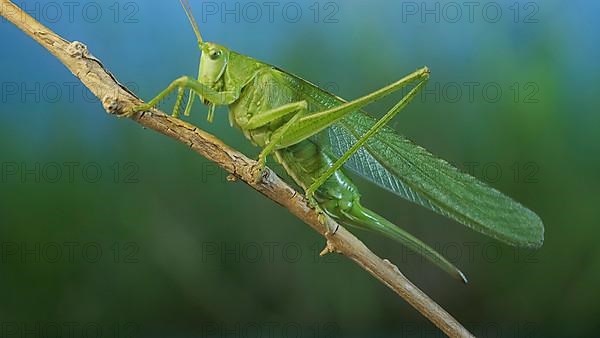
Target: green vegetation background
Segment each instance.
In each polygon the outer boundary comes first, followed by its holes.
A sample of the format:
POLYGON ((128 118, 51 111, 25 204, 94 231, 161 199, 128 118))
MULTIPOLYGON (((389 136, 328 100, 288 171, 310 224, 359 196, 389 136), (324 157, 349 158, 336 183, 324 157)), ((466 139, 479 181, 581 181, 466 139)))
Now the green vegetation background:
MULTIPOLYGON (((64 329, 72 323, 81 329, 99 325, 105 337, 150 336, 247 337, 266 337, 441 336, 432 325, 380 283, 342 257, 316 258, 324 240, 290 214, 243 184, 227 182, 222 171, 176 142, 104 113, 101 107, 52 56, 7 22, 0 22, 2 101, 0 105, 0 327, 7 338, 15 327, 49 329, 53 322, 64 329), (57 167, 62 174, 53 182, 57 167)), ((598 4, 590 1, 518 3, 519 15, 509 8, 513 3, 497 2, 504 12, 497 23, 488 22, 478 6, 471 23, 463 3, 463 17, 455 24, 449 11, 439 18, 407 14, 408 5, 422 2, 339 1, 334 23, 323 22, 332 9, 319 1, 320 13, 315 24, 313 2, 298 2, 305 14, 298 23, 287 22, 277 6, 272 24, 265 15, 256 23, 218 15, 199 17, 203 4, 192 0, 205 38, 291 71, 349 99, 374 90, 426 64, 433 70, 427 93, 413 102, 393 123, 396 130, 538 212, 546 225, 546 242, 540 251, 517 250, 484 237, 358 180, 368 205, 447 255, 468 275, 471 284, 464 286, 387 239, 364 233, 357 233, 375 252, 394 261, 406 275, 478 335, 514 337, 592 336, 600 331, 598 296, 600 270, 598 193, 600 185, 598 92, 598 4), (524 22, 536 5, 535 22, 524 22)), ((96 24, 83 18, 79 6, 71 23, 65 6, 62 19, 44 22, 68 39, 83 41, 123 83, 128 83, 142 98, 150 98, 180 74, 196 74, 198 54, 191 31, 177 1, 137 1, 134 16, 128 2, 120 1, 117 15, 109 3, 99 2, 104 14, 96 24)), ((205 108, 197 106, 190 120, 253 157, 258 153, 237 131, 229 127, 225 109, 219 110, 214 125, 207 125, 205 108)), ((393 102, 391 98, 368 109, 379 114, 393 102)))

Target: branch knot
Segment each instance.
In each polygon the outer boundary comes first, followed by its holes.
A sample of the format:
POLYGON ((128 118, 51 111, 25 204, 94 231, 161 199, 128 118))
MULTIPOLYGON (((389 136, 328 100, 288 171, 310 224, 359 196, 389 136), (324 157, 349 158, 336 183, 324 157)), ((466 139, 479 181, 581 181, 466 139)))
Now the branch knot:
POLYGON ((116 115, 120 115, 123 108, 118 99, 112 96, 107 94, 102 99, 102 104, 107 113, 116 115))
POLYGON ((68 46, 66 51, 71 57, 78 58, 83 58, 89 56, 89 52, 87 46, 84 44, 78 41, 72 41, 68 46))

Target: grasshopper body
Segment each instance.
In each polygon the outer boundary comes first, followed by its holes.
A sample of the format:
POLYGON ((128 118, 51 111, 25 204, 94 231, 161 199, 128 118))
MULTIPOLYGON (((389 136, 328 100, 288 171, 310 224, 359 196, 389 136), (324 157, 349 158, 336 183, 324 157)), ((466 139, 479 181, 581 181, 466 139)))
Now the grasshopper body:
POLYGON ((182 2, 196 33, 202 53, 198 78, 183 77, 176 80, 165 90, 136 111, 149 109, 174 90, 179 91, 173 114, 178 115, 186 88, 191 92, 184 113, 189 114, 196 97, 209 107, 208 120, 212 121, 216 105, 228 105, 230 123, 241 130, 250 141, 261 148, 256 174, 257 180, 269 154, 273 155, 316 206, 343 224, 377 232, 396 240, 425 257, 455 277, 466 282, 464 274, 451 263, 427 245, 372 211, 362 206, 358 189, 346 175, 343 168, 355 171, 374 183, 404 198, 457 221, 479 232, 515 246, 538 247, 542 245, 544 228, 541 220, 536 214, 503 194, 453 167, 385 126, 398 112, 404 108, 425 84, 429 76, 429 69, 422 68, 389 85, 355 100, 348 102, 278 68, 230 50, 220 45, 203 41, 187 4, 182 2), (378 121, 361 110, 365 106, 410 84, 414 87, 378 121))

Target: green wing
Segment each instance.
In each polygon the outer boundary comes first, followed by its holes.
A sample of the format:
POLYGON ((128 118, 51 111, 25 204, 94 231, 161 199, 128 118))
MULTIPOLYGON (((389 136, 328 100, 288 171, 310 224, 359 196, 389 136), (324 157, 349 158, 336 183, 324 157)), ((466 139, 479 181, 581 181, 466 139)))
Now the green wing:
MULTIPOLYGON (((544 227, 541 220, 536 214, 510 198, 467 174, 460 171, 445 161, 435 156, 397 133, 389 127, 385 127, 368 140, 365 145, 346 162, 344 167, 356 172, 376 184, 406 199, 459 222, 479 232, 512 245, 530 247, 540 247, 543 242, 544 227)), ((329 146, 335 155, 340 156, 347 150, 376 123, 375 119, 360 110, 349 115, 312 138, 324 146, 329 146)), ((281 85, 287 85, 300 95, 296 100, 306 99, 312 112, 316 112, 339 105, 346 101, 317 87, 313 84, 292 74, 280 71, 279 75, 283 80, 281 85)))
MULTIPOLYGON (((345 166, 378 185, 404 198, 457 221, 481 233, 515 246, 538 247, 542 246, 544 229, 541 219, 533 212, 512 199, 469 175, 460 171, 445 161, 436 157, 423 148, 400 135, 390 128, 386 127, 367 141, 364 147, 349 159, 345 166)), ((332 126, 327 131, 330 145, 334 153, 339 156, 355 143, 358 137, 365 134, 377 120, 362 112, 355 112, 332 126)))

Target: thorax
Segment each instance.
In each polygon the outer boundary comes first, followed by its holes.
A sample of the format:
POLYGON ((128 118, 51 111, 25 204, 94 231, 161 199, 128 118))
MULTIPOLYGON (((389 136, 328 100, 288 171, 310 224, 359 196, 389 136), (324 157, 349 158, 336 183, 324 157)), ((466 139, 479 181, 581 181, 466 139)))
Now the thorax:
POLYGON ((244 87, 238 100, 229 106, 229 117, 231 125, 240 129, 251 142, 260 147, 264 147, 268 142, 273 132, 291 118, 294 115, 291 114, 272 121, 264 126, 253 130, 248 130, 243 127, 251 118, 261 113, 281 106, 282 105, 298 101, 305 99, 303 93, 295 90, 293 84, 286 83, 286 79, 281 77, 279 71, 270 67, 265 67, 257 72, 253 80, 244 87))

